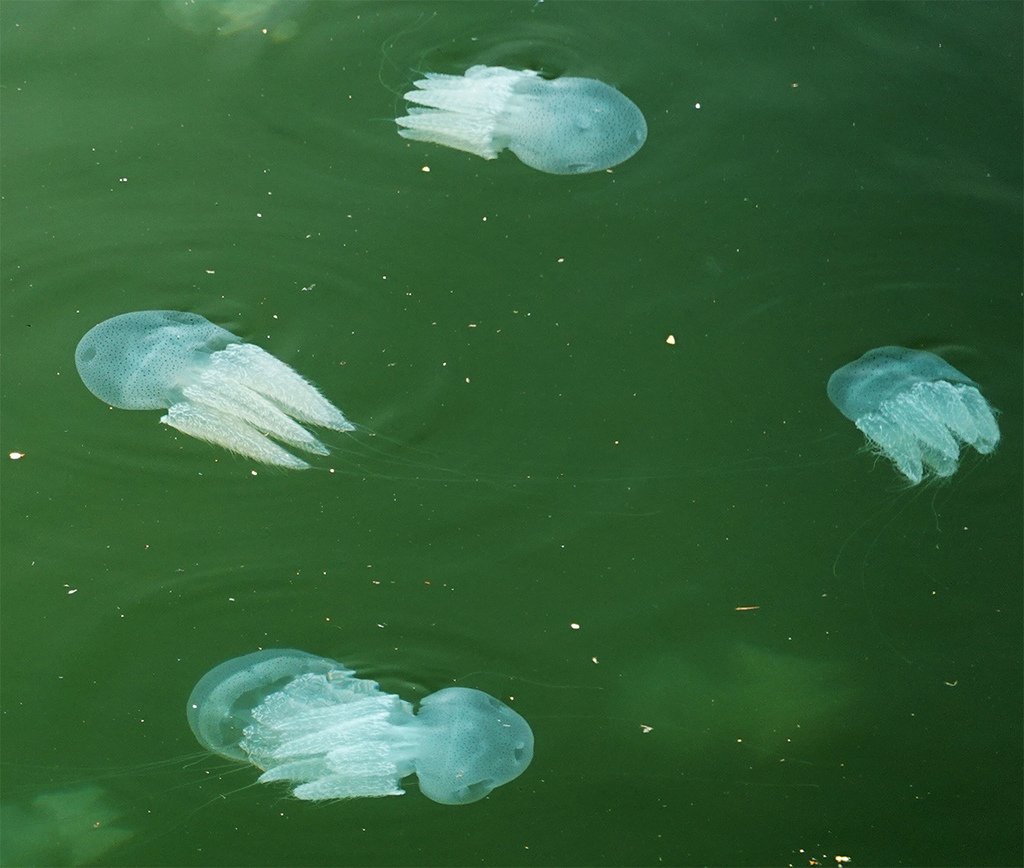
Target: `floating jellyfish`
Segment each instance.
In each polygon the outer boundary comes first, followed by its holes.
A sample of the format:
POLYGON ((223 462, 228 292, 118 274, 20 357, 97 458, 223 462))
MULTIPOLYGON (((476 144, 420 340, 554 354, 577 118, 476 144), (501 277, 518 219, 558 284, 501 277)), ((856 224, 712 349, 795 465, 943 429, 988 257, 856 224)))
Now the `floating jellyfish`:
POLYGON ((296 650, 268 649, 226 661, 208 672, 197 684, 188 699, 187 716, 194 735, 205 748, 226 758, 248 761, 264 771, 258 782, 287 781, 298 799, 317 800, 403 794, 401 779, 415 772, 423 795, 442 804, 472 803, 520 775, 532 760, 534 735, 522 716, 486 693, 469 688, 445 688, 424 698, 416 715, 411 705, 334 661, 296 650))
POLYGON ((116 316, 91 328, 78 343, 75 356, 77 369, 86 387, 101 400, 120 409, 168 409, 160 421, 188 435, 208 441, 264 463, 294 469, 305 469, 310 465, 268 438, 272 438, 312 454, 327 455, 329 450, 298 422, 304 422, 341 432, 355 430, 339 409, 290 367, 256 346, 248 343, 196 314, 174 311, 140 311, 116 316))
POLYGON ((409 107, 407 115, 396 119, 401 137, 432 142, 492 159, 507 147, 526 165, 544 172, 567 175, 599 171, 626 161, 642 147, 647 135, 647 124, 639 108, 619 91, 595 79, 569 77, 546 81, 534 71, 474 65, 462 76, 428 73, 403 98, 426 108, 409 107))
POLYGON ((991 454, 1000 439, 995 413, 980 393, 976 383, 936 355, 924 351, 888 346, 874 349, 834 372, 828 381, 827 392, 832 403, 863 432, 880 452, 891 460, 905 477, 917 485, 928 471, 940 477, 949 477, 957 471, 961 442, 971 445, 981 454, 991 454))

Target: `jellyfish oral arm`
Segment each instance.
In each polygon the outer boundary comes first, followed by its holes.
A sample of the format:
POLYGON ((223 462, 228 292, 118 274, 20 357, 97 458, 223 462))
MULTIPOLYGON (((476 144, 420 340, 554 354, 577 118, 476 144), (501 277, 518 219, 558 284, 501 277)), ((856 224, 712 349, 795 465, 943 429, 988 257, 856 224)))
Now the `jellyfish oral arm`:
POLYGON ((227 414, 212 407, 186 401, 172 405, 159 421, 189 436, 206 441, 266 464, 291 469, 307 469, 311 466, 305 461, 293 455, 236 415, 227 414))
MULTIPOLYGON (((341 432, 353 431, 354 427, 341 412, 310 383, 293 369, 256 345, 237 343, 211 354, 211 372, 213 376, 235 382, 273 402, 285 413, 300 421, 341 432)), ((296 445, 302 446, 298 442, 288 440, 296 445)))
POLYGON ((497 132, 500 118, 517 83, 527 78, 535 78, 539 75, 532 70, 517 71, 499 67, 473 66, 462 76, 428 73, 425 78, 415 82, 416 90, 406 93, 403 98, 426 108, 410 108, 407 115, 396 119, 401 137, 408 139, 435 143, 474 154, 487 159, 495 159, 507 144, 497 132))
POLYGON ((393 695, 380 692, 375 682, 354 686, 362 679, 335 679, 312 673, 295 678, 283 690, 269 696, 252 711, 253 723, 247 727, 241 745, 253 763, 265 770, 259 781, 286 781, 293 785, 295 797, 307 800, 403 794, 398 782, 413 771, 412 758, 418 750, 414 718, 409 705, 393 695))

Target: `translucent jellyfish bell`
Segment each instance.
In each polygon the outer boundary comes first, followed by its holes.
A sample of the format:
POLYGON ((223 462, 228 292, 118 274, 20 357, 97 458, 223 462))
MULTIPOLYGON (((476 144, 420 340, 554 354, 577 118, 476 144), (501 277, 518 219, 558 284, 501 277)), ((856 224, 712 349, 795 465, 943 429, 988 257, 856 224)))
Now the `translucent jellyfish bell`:
POLYGON ((971 445, 981 454, 990 454, 1001 439, 994 411, 983 398, 975 382, 933 353, 891 346, 874 349, 834 372, 828 381, 827 392, 832 403, 864 433, 878 450, 892 461, 900 472, 913 484, 919 483, 927 471, 948 478, 957 471, 961 442, 971 445))
POLYGON ((396 119, 401 137, 436 143, 492 159, 506 147, 528 166, 552 174, 578 174, 603 170, 629 159, 644 144, 648 128, 640 109, 619 91, 594 79, 567 77, 547 81, 534 71, 477 65, 467 70, 463 76, 427 73, 425 78, 414 83, 417 89, 404 94, 405 99, 425 108, 411 107, 407 115, 396 119))
POLYGON ((478 690, 453 687, 435 692, 422 700, 417 722, 423 731, 415 763, 421 791, 432 800, 444 804, 464 804, 479 800, 495 788, 519 776, 532 759, 533 735, 526 721, 502 702, 478 690))
POLYGON ((315 455, 327 455, 329 450, 298 422, 305 422, 338 431, 354 430, 341 411, 288 365, 196 314, 174 311, 140 311, 116 316, 91 328, 79 342, 75 356, 77 369, 86 387, 101 400, 120 409, 168 409, 160 421, 191 436, 206 440, 261 462, 293 469, 305 469, 310 465, 268 438, 272 438, 315 455))
POLYGON ((324 675, 337 671, 338 677, 353 674, 335 661, 293 649, 266 649, 226 661, 205 674, 194 687, 187 704, 187 716, 189 724, 198 741, 210 751, 230 759, 246 760, 249 756, 240 745, 246 728, 253 723, 252 710, 268 696, 280 690, 297 677, 310 673, 324 675))
POLYGON ((414 715, 411 705, 394 695, 382 692, 374 681, 357 678, 339 663, 295 650, 271 649, 230 660, 214 668, 199 681, 188 700, 187 715, 194 734, 204 747, 227 758, 245 760, 263 770, 259 782, 287 781, 298 799, 310 800, 401 795, 400 779, 416 772, 424 795, 442 804, 462 804, 476 801, 523 772, 533 756, 533 735, 527 722, 504 704, 482 692, 464 688, 446 688, 423 699, 419 715, 414 715))

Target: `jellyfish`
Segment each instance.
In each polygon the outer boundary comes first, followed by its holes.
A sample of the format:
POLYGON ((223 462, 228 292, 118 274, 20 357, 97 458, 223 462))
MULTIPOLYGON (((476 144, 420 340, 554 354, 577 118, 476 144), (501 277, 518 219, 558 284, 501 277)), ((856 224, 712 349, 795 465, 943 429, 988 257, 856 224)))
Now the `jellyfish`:
POLYGON ((120 409, 167 409, 160 421, 186 434, 213 443, 263 463, 294 469, 309 468, 309 464, 269 438, 316 455, 328 455, 328 449, 298 422, 308 423, 341 432, 355 430, 339 409, 294 370, 259 347, 246 342, 197 314, 174 311, 139 311, 115 316, 91 328, 78 343, 74 359, 83 384, 98 398, 120 409))
POLYGON ((627 160, 641 148, 648 134, 644 116, 634 103, 612 87, 594 79, 570 77, 547 80, 534 71, 476 65, 467 70, 463 76, 428 73, 403 98, 426 108, 409 107, 407 115, 396 119, 401 136, 414 140, 432 142, 492 159, 507 147, 525 164, 543 172, 566 175, 600 171, 627 160))
POLYGON ((827 393, 832 403, 864 433, 875 447, 913 484, 918 484, 929 471, 939 477, 951 477, 957 471, 961 442, 971 445, 981 454, 991 454, 1000 438, 994 411, 982 396, 976 383, 941 358, 929 352, 892 346, 875 348, 834 372, 827 383, 827 393))
POLYGON ((230 759, 247 761, 263 770, 258 782, 286 781, 298 799, 312 800, 403 795, 400 780, 415 772, 422 793, 437 803, 454 805, 477 801, 520 775, 532 760, 534 735, 521 715, 482 691, 458 687, 444 688, 424 698, 416 715, 410 703, 381 690, 375 681, 355 677, 355 672, 334 661, 293 649, 267 649, 220 663, 197 683, 187 702, 187 719, 198 741, 210 751, 230 759))

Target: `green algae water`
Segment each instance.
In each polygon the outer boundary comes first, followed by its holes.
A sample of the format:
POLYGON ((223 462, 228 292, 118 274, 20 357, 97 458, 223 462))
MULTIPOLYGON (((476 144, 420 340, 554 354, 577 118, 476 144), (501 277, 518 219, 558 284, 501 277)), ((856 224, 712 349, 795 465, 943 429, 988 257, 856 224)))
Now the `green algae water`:
POLYGON ((1022 11, 1018 3, 649 3, 17 2, 0 3, 0 520, 0 856, 4 865, 218 866, 1017 865, 1021 864, 1022 11), (523 775, 472 806, 435 805, 407 778, 403 797, 312 803, 200 749, 188 727, 184 704, 197 680, 220 662, 264 648, 293 648, 336 660, 413 703, 448 685, 482 689, 518 711, 535 732, 535 759, 523 775), (262 348, 312 380, 359 428, 323 437, 332 454, 301 473, 264 467, 159 425, 160 411, 112 410, 89 393, 76 373, 73 350, 86 330, 115 314, 150 309, 193 311, 262 348), (644 111, 649 137, 636 156, 606 172, 560 178, 534 171, 506 152, 493 161, 397 135, 404 94, 424 71, 460 74, 475 63, 593 78, 617 88, 644 111), (910 488, 826 398, 828 375, 875 346, 926 348, 971 377, 999 413, 1002 443, 989 458, 967 451, 954 478, 910 488))

